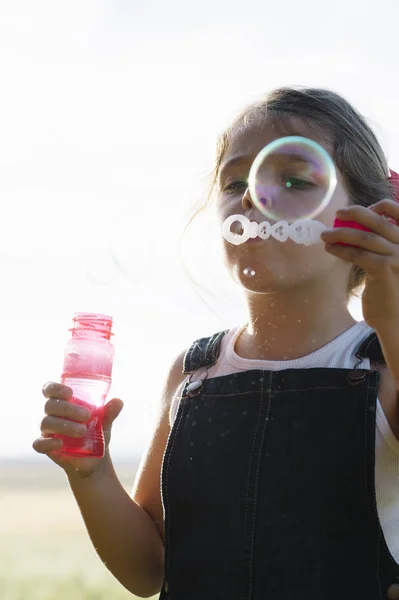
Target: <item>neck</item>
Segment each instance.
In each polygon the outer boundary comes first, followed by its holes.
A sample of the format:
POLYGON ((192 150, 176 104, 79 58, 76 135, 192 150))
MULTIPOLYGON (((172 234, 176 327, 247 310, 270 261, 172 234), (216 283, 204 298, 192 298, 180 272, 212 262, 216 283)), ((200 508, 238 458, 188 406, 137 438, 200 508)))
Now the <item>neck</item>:
POLYGON ((248 314, 248 325, 237 341, 235 349, 236 353, 245 358, 271 360, 290 360, 310 354, 328 343, 356 323, 348 309, 345 294, 333 287, 327 286, 324 281, 322 285, 314 285, 320 289, 312 289, 309 283, 305 289, 287 290, 266 294, 247 292, 248 314))

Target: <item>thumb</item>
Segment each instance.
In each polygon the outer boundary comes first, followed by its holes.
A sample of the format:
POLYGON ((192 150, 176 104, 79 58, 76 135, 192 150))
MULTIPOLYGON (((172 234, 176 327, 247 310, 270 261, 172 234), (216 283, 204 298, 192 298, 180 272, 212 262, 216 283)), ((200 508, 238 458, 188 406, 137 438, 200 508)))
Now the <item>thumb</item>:
POLYGON ((114 420, 120 413, 123 407, 123 401, 118 398, 113 398, 105 405, 104 410, 103 425, 103 429, 110 429, 114 420))

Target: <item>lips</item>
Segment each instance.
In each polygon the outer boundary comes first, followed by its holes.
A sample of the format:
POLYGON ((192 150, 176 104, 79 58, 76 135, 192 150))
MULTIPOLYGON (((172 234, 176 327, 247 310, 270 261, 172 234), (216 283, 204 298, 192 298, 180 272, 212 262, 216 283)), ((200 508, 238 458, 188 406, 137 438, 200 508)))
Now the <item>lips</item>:
POLYGON ((254 238, 250 238, 245 242, 245 246, 247 244, 261 243, 266 241, 261 238, 259 238, 258 236, 254 238))
MULTIPOLYGON (((244 235, 247 238, 245 242, 241 242, 240 245, 249 243, 254 244, 258 243, 265 240, 263 240, 257 236, 255 238, 251 237, 248 238, 246 234, 246 229, 243 224, 239 220, 235 220, 229 228, 229 233, 235 237, 240 238, 244 235)), ((259 227, 259 222, 255 219, 249 217, 251 216, 247 216, 241 215, 246 221, 250 222, 252 226, 259 227)))
POLYGON ((240 222, 236 222, 231 229, 232 233, 238 235, 242 235, 244 231, 244 229, 240 222))
MULTIPOLYGON (((241 223, 237 222, 231 227, 231 231, 233 234, 241 236, 244 232, 244 229, 241 223)), ((257 243, 265 241, 263 240, 257 236, 255 238, 251 238, 247 239, 244 245, 257 243)), ((255 222, 259 225, 257 221, 255 222)))

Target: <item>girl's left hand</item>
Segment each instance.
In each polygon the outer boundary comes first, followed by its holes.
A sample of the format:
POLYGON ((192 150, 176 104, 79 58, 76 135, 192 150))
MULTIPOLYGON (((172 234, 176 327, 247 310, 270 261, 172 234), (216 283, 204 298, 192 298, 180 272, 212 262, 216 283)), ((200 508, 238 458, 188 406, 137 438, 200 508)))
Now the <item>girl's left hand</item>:
POLYGON ((369 207, 355 205, 339 210, 336 214, 337 218, 346 221, 355 221, 371 230, 367 231, 346 227, 342 227, 326 230, 321 234, 321 238, 326 244, 325 248, 327 252, 345 261, 360 266, 366 273, 365 288, 362 297, 363 318, 376 331, 394 327, 398 332, 399 322, 399 226, 391 222, 387 217, 391 217, 399 224, 399 204, 394 201, 385 199, 369 207), (351 245, 349 246, 340 246, 339 241, 351 245))

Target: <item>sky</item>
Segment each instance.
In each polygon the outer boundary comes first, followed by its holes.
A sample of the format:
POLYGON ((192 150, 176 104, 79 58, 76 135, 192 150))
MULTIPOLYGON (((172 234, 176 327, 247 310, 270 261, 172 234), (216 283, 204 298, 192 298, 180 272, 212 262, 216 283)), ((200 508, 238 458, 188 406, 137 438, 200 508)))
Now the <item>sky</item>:
MULTIPOLYGON (((394 169, 399 170, 398 78, 397 28, 399 5, 396 0, 323 2, 287 0, 283 3, 226 1, 191 3, 180 0, 70 0, 61 3, 50 0, 1 0, 0 5, 0 195, 3 210, 0 225, 1 314, 3 379, 0 457, 33 456, 32 442, 38 435, 45 400, 40 391, 47 380, 59 380, 70 320, 75 311, 100 312, 114 316, 115 359, 110 397, 120 396, 126 405, 114 426, 112 454, 127 457, 140 455, 149 441, 164 379, 173 358, 196 339, 244 321, 242 302, 226 277, 221 277, 210 249, 205 228, 191 232, 184 252, 196 265, 194 269, 205 287, 214 291, 218 298, 196 294, 179 263, 180 235, 194 205, 205 196, 213 164, 216 137, 243 106, 279 85, 313 85, 331 88, 349 99, 371 122, 394 169)), ((358 302, 352 309, 358 320, 361 316, 358 302)))

